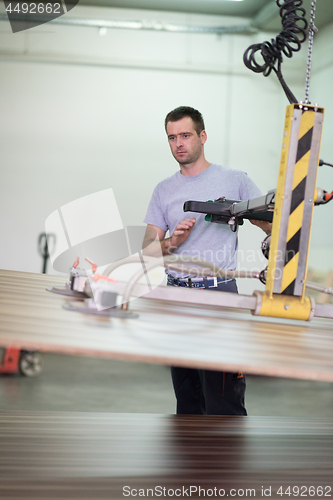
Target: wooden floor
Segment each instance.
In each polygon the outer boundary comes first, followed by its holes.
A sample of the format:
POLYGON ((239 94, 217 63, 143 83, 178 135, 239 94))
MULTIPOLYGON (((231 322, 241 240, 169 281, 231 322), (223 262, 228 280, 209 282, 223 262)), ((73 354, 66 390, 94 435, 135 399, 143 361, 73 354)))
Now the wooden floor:
POLYGON ((68 298, 45 291, 47 287, 65 285, 64 277, 9 271, 0 271, 0 346, 11 345, 44 351, 110 358, 129 359, 161 364, 241 371, 254 374, 327 381, 333 382, 333 320, 315 319, 311 322, 303 322, 258 318, 244 312, 217 308, 201 308, 184 304, 168 303, 158 300, 138 299, 131 302, 131 310, 137 313, 139 317, 128 319, 92 316, 62 309, 68 298))
POLYGON ((262 488, 274 499, 288 498, 288 494, 280 496, 277 491, 286 491, 289 485, 295 491, 293 497, 331 498, 333 482, 333 419, 298 419, 267 417, 175 416, 137 414, 53 413, 22 413, 2 412, 0 418, 0 499, 63 499, 121 499, 128 490, 143 490, 146 496, 154 496, 146 489, 166 488, 164 497, 179 495, 183 498, 205 496, 222 496, 240 498, 247 496, 263 497, 262 488))
MULTIPOLYGON (((169 416, 164 415, 54 412, 0 412, 0 498, 6 500, 52 500, 61 499, 100 500, 139 497, 161 498, 254 497, 280 499, 299 497, 332 498, 333 474, 333 419, 319 419, 271 417, 169 416)), ((333 348, 332 321, 316 320, 311 323, 283 322, 254 318, 246 314, 211 308, 206 309, 143 299, 131 302, 131 309, 139 314, 137 319, 126 319, 88 316, 63 309, 66 298, 45 291, 46 286, 63 286, 65 278, 10 271, 0 271, 0 346, 13 345, 45 351, 111 358, 135 359, 149 362, 243 370, 254 373, 333 381, 333 348)))

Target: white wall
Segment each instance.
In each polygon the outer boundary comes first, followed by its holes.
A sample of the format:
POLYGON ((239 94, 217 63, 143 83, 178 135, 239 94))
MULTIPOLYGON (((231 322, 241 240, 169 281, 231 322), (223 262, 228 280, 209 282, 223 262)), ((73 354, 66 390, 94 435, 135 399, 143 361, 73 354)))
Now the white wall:
MULTIPOLYGON (((243 66, 242 54, 251 43, 268 39, 272 35, 212 35, 112 30, 104 37, 99 37, 97 29, 47 24, 21 33, 12 34, 8 23, 0 22, 0 77, 1 141, 0 232, 2 237, 0 264, 2 268, 41 272, 41 259, 37 252, 37 236, 43 231, 45 218, 60 206, 82 196, 110 187, 114 190, 124 225, 141 225, 153 189, 159 181, 176 171, 177 166, 169 152, 163 127, 164 116, 170 110, 182 104, 198 108, 204 115, 208 137, 206 156, 209 161, 247 171, 264 192, 276 187, 285 110, 288 103, 274 75, 267 78, 252 73, 243 66)), ((164 20, 180 24, 237 25, 246 20, 174 13, 77 7, 66 15, 76 17, 164 20)), ((247 223, 240 230, 240 248, 245 256, 257 254, 257 262, 240 262, 241 267, 265 267, 266 261, 261 262, 259 249, 264 233, 247 223)), ((305 47, 301 54, 285 62, 283 71, 295 94, 302 96, 306 51, 305 47)), ((261 285, 242 282, 240 290, 250 292, 261 285)))
MULTIPOLYGON (((310 89, 310 99, 313 104, 316 103, 320 106, 325 108, 325 113, 320 157, 327 162, 333 164, 333 109, 332 92, 333 70, 333 24, 329 24, 316 35, 314 40, 313 61, 310 89)), ((326 271, 333 268, 333 201, 326 205, 316 207, 314 212, 312 234, 309 261, 309 266, 322 271, 326 271)), ((330 192, 333 191, 333 168, 325 166, 319 167, 317 185, 330 192)))

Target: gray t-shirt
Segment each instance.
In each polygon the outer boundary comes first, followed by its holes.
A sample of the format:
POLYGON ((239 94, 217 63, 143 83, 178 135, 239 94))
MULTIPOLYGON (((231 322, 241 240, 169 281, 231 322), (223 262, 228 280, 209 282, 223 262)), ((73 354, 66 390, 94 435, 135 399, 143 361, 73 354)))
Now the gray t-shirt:
MULTIPOLYGON (((201 201, 214 200, 223 196, 228 199, 243 200, 259 197, 261 192, 251 179, 242 171, 229 169, 212 163, 206 170, 195 176, 183 176, 180 171, 159 183, 154 190, 144 222, 158 227, 172 234, 178 223, 186 218, 196 217, 196 222, 187 240, 175 250, 174 254, 189 255, 212 262, 224 269, 235 269, 237 264, 237 233, 232 232, 229 225, 214 223, 205 221, 205 214, 183 211, 184 202, 190 200, 201 201)), ((185 276, 173 271, 168 273, 176 277, 185 276)))

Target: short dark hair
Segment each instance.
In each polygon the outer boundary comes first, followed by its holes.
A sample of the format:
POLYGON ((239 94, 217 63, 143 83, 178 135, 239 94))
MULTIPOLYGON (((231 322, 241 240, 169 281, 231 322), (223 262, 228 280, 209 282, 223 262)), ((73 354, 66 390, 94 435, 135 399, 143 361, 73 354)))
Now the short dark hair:
POLYGON ((201 132, 205 129, 204 121, 201 113, 197 110, 191 107, 185 106, 181 106, 176 108, 168 113, 165 119, 165 131, 167 128, 167 122, 173 122, 181 120, 182 118, 189 117, 193 120, 194 128, 199 136, 201 132))

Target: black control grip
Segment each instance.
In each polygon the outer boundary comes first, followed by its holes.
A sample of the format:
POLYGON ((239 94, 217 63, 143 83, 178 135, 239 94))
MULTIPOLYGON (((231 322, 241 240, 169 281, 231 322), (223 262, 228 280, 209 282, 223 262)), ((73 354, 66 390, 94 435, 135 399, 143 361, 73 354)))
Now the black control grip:
POLYGON ((213 202, 206 202, 194 201, 190 200, 185 202, 183 207, 183 211, 186 212, 190 211, 194 212, 201 213, 216 215, 230 215, 229 207, 235 202, 231 200, 227 200, 223 203, 213 202), (225 203, 228 201, 230 203, 225 203))
MULTIPOLYGON (((184 212, 188 212, 188 211, 231 218, 234 215, 230 212, 230 208, 233 204, 239 202, 236 200, 229 200, 224 198, 217 202, 206 202, 196 201, 190 200, 185 202, 183 208, 184 212)), ((237 216, 239 220, 245 219, 249 219, 265 221, 272 222, 273 218, 273 211, 267 210, 262 211, 248 211, 237 216)))

